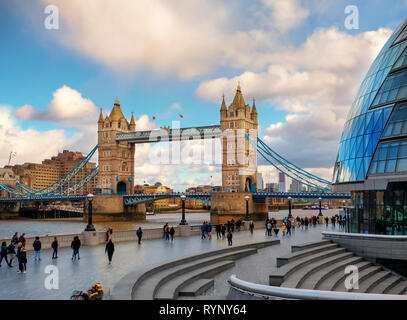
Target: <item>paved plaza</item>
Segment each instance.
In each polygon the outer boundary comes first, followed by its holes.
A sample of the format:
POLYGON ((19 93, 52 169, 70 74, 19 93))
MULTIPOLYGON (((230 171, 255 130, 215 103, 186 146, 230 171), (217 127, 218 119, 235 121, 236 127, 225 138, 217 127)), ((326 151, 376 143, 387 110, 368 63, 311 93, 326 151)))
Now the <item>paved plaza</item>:
MULTIPOLYGON (((172 244, 161 239, 144 241, 140 246, 135 242, 116 243, 112 265, 108 264, 103 245, 82 247, 80 251, 81 260, 77 261, 71 261, 71 251, 68 247, 59 250, 59 259, 53 262, 51 258, 51 250, 41 250, 42 261, 35 263, 32 251, 28 252, 27 274, 17 274, 16 260, 13 268, 9 268, 3 263, 0 271, 2 282, 0 289, 0 299, 69 299, 73 290, 85 290, 92 284, 98 281, 102 283, 105 288, 110 288, 122 277, 128 273, 150 264, 164 263, 184 256, 196 254, 215 249, 227 247, 227 240, 217 240, 216 235, 210 240, 201 240, 199 236, 184 238, 176 238, 172 244), (47 275, 44 271, 48 264, 55 264, 59 271, 59 290, 47 290, 44 285, 44 281, 47 275)), ((234 269, 229 270, 228 274, 234 272, 243 279, 251 281, 258 281, 266 278, 274 262, 269 254, 260 254, 264 251, 259 249, 259 253, 246 261, 239 262, 234 269), (257 264, 257 268, 253 269, 253 263, 257 264)), ((318 226, 307 230, 298 230, 290 237, 283 237, 281 232, 278 237, 281 241, 281 245, 270 247, 274 252, 279 253, 286 251, 290 245, 312 241, 321 240, 321 231, 326 230, 325 226, 318 226)), ((276 240, 276 236, 266 238, 264 229, 258 229, 251 236, 249 231, 234 232, 234 245, 267 240, 267 238, 276 240)), ((222 272, 216 280, 215 289, 215 294, 224 294, 228 287, 226 281, 228 275, 222 272)), ((331 231, 331 226, 327 229, 331 231)))

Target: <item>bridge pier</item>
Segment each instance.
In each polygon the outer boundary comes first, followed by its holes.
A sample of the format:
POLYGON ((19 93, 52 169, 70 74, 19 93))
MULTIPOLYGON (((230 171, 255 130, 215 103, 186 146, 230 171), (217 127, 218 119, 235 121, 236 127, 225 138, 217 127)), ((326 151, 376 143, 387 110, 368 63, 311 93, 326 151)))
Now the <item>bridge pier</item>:
MULTIPOLYGON (((128 207, 124 205, 123 195, 95 195, 93 202, 93 222, 120 221, 145 220, 146 216, 145 204, 143 203, 133 207, 128 207)), ((84 216, 84 220, 87 221, 88 217, 88 206, 86 202, 84 216)))
POLYGON ((220 193, 211 193, 211 223, 214 224, 225 223, 229 220, 234 219, 235 221, 239 219, 244 221, 246 214, 246 201, 245 197, 249 195, 249 216, 252 221, 266 220, 268 216, 268 206, 269 202, 268 199, 253 199, 252 195, 251 193, 237 192, 220 192, 220 193))

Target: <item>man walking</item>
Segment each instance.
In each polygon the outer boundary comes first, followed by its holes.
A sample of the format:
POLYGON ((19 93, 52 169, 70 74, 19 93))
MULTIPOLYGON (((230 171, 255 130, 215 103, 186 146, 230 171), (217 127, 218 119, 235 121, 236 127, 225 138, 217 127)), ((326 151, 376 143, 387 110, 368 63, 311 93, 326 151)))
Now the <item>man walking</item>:
POLYGON ((54 259, 58 258, 57 253, 58 255, 58 242, 57 237, 54 237, 54 241, 52 242, 51 246, 53 250, 52 259, 54 259))
POLYGON ((175 231, 174 227, 171 227, 169 233, 171 238, 171 242, 173 242, 175 233, 175 231))
POLYGON ((78 236, 75 236, 73 241, 71 243, 71 247, 73 251, 72 256, 72 260, 76 259, 76 256, 80 261, 80 256, 79 251, 81 244, 81 242, 78 236))
POLYGON ((252 235, 253 235, 254 225, 253 221, 250 221, 249 228, 252 235))
POLYGON ((201 226, 201 239, 206 239, 205 233, 206 231, 206 226, 204 222, 201 226))
POLYGON ((222 238, 221 237, 221 227, 219 223, 218 225, 216 225, 217 240, 218 239, 222 238))
POLYGON ((221 227, 222 239, 225 239, 226 237, 226 227, 223 223, 221 227))
POLYGON ((41 242, 39 237, 37 235, 34 240, 33 245, 35 256, 35 261, 39 261, 41 260, 40 256, 41 248, 41 242))
POLYGON ((142 234, 143 232, 141 227, 139 227, 136 234, 137 234, 138 239, 138 243, 139 245, 141 244, 142 234))
POLYGON ((228 246, 232 246, 232 240, 233 236, 231 232, 229 230, 228 236, 227 234, 228 246))

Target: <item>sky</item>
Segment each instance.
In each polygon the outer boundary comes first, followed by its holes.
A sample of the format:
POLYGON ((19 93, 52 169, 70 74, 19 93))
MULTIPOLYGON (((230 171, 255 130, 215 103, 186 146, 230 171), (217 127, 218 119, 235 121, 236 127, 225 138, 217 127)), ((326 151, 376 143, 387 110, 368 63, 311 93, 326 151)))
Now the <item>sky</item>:
MULTIPOLYGON (((285 158, 303 168, 326 179, 331 180, 343 125, 358 88, 369 67, 390 35, 407 15, 407 0, 231 0, 198 2, 187 0, 114 0, 32 0, 12 1, 0 0, 0 166, 6 165, 11 151, 17 153, 11 163, 40 162, 65 149, 87 153, 97 144, 97 120, 101 108, 104 114, 109 113, 117 96, 127 119, 134 112, 137 130, 152 129, 179 121, 182 127, 201 126, 219 124, 222 93, 229 106, 239 81, 247 104, 255 97, 259 118, 259 137, 285 158), (358 9, 358 28, 348 29, 345 22, 349 14, 344 11, 350 4, 358 9), (57 9, 58 18, 50 21, 51 12, 49 5, 57 9)), ((221 166, 196 164, 187 161, 174 165, 153 163, 150 154, 164 146, 138 145, 136 149, 135 183, 154 183, 158 181, 181 192, 187 187, 206 184, 221 185, 221 166)), ((261 162, 259 168, 265 182, 277 182, 277 172, 269 166, 261 162)))

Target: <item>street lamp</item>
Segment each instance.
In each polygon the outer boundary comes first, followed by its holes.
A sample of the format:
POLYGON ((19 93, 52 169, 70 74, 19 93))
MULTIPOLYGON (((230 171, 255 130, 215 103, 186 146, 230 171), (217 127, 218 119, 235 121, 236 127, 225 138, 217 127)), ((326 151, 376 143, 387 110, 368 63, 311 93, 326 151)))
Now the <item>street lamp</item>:
POLYGON ((185 201, 186 197, 184 194, 180 197, 182 201, 182 218, 180 224, 181 225, 186 225, 188 224, 185 218, 185 201))
POLYGON ((319 197, 319 215, 320 217, 323 216, 321 206, 322 208, 322 199, 323 198, 319 197))
POLYGON ((90 194, 87 195, 88 205, 88 224, 86 228, 85 227, 85 231, 96 231, 92 223, 92 203, 94 196, 94 195, 90 193, 90 194))
POLYGON ((246 195, 245 197, 246 203, 246 212, 245 221, 250 221, 249 212, 249 205, 248 205, 250 197, 246 195))
POLYGON ((289 205, 289 211, 288 218, 292 218, 291 209, 291 202, 292 198, 290 197, 286 198, 288 199, 289 205))

